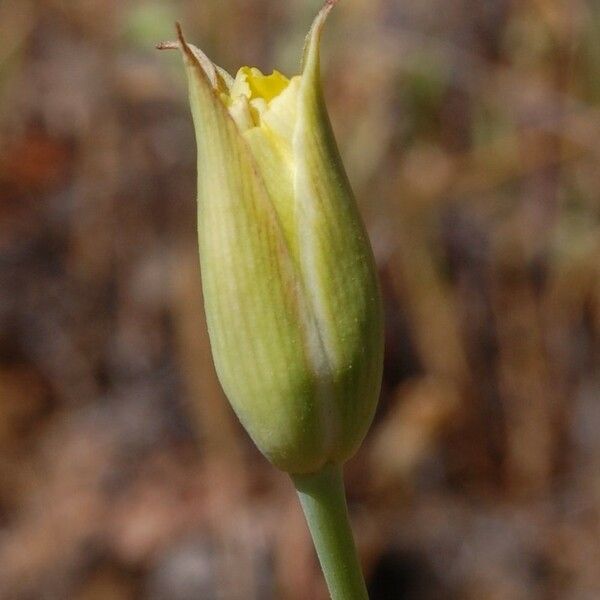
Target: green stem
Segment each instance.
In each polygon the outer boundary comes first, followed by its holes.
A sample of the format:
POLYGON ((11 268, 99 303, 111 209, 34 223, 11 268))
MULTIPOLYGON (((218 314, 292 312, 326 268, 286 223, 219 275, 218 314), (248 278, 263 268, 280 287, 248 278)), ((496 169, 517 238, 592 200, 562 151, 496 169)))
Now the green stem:
POLYGON ((368 600, 368 595, 357 554, 349 521, 341 465, 327 465, 320 472, 309 475, 296 475, 292 477, 307 521, 332 600, 368 600))

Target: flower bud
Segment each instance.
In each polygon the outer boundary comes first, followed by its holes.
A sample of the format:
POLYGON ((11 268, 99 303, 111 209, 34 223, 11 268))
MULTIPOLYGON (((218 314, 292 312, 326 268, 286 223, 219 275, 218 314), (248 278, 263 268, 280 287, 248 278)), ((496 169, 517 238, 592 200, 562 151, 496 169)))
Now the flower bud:
POLYGON ((382 365, 382 310, 372 251, 334 140, 320 85, 319 48, 322 26, 333 3, 329 1, 318 15, 307 38, 301 75, 288 79, 277 71, 265 76, 256 68, 242 67, 234 78, 211 62, 200 50, 186 43, 178 27, 179 43, 185 62, 198 151, 198 234, 205 309, 214 361, 220 382, 240 421, 264 455, 280 469, 292 473, 313 473, 328 463, 341 463, 355 452, 370 425, 378 397, 382 365))

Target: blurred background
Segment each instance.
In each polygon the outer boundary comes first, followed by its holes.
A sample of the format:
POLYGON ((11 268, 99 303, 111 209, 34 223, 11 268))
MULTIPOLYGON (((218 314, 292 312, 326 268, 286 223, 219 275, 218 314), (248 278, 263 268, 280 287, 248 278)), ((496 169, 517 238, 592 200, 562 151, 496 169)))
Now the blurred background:
MULTIPOLYGON (((600 4, 594 0, 342 0, 327 24, 323 52, 326 97, 343 156, 373 242, 384 292, 387 336, 385 374, 379 410, 367 441, 346 471, 352 519, 373 599, 448 600, 600 599, 600 4)), ((215 379, 204 325, 195 234, 195 148, 182 67, 176 53, 154 51, 155 43, 173 38, 175 20, 181 21, 188 37, 233 74, 242 63, 297 73, 303 38, 321 0, 5 0, 0 3, 0 598, 8 600, 323 600, 327 596, 292 485, 256 452, 232 414, 215 379)))

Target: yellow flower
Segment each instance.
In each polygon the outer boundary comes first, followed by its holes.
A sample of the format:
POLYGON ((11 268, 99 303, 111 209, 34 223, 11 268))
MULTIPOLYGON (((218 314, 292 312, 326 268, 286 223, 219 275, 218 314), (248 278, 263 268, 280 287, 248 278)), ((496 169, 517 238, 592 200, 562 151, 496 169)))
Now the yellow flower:
POLYGON ((289 79, 277 71, 265 76, 256 68, 242 67, 234 78, 185 41, 178 26, 179 43, 162 46, 181 48, 186 67, 198 152, 198 234, 205 307, 213 355, 220 382, 238 417, 261 451, 278 467, 293 474, 316 472, 328 463, 339 464, 355 452, 371 422, 379 392, 382 363, 382 319, 380 297, 372 253, 333 136, 320 85, 319 50, 321 30, 333 2, 328 2, 315 20, 307 39, 301 74, 289 79))

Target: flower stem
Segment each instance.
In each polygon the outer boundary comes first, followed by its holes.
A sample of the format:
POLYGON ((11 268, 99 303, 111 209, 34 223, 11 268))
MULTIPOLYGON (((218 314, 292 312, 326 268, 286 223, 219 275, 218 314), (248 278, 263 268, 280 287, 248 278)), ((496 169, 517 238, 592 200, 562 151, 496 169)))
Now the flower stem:
POLYGON ((357 554, 349 521, 341 465, 326 465, 320 472, 308 475, 293 475, 293 479, 311 534, 332 600, 368 600, 368 595, 357 554))

